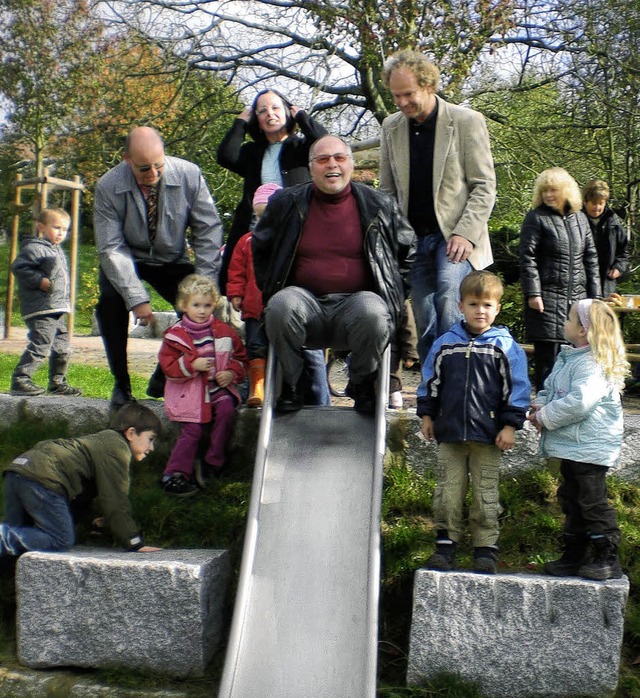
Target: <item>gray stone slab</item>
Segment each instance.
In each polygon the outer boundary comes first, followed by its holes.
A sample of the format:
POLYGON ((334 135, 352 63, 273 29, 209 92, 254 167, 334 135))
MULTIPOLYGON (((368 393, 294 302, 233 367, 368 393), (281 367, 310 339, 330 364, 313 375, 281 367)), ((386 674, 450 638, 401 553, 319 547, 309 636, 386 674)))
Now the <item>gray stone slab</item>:
POLYGON ((222 608, 230 573, 228 554, 225 550, 165 550, 155 553, 136 554, 102 549, 75 548, 68 553, 26 553, 18 559, 16 578, 18 659, 31 669, 69 666, 98 668, 119 667, 146 670, 173 676, 201 676, 218 646, 223 623, 222 608))
MULTIPOLYGON (((8 426, 25 418, 30 418, 44 423, 64 421, 69 425, 70 434, 75 435, 107 428, 110 417, 109 400, 85 397, 67 397, 61 398, 50 395, 31 397, 14 396, 4 393, 0 393, 0 423, 4 426, 8 426)), ((139 401, 154 411, 160 419, 165 429, 172 433, 172 427, 165 414, 163 401, 150 399, 139 401)))
POLYGON ((407 679, 408 685, 418 685, 442 673, 453 673, 468 681, 477 683, 484 695, 491 698, 540 698, 584 696, 610 696, 617 685, 623 632, 623 618, 629 587, 628 578, 601 583, 572 577, 556 578, 538 575, 482 575, 465 572, 440 572, 421 569, 416 571, 407 679))

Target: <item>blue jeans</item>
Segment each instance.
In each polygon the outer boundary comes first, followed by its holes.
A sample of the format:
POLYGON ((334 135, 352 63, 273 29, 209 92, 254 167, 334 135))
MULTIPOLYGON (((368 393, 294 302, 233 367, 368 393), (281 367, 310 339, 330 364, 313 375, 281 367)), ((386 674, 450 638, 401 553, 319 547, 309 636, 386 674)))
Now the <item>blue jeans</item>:
POLYGON ((0 525, 0 556, 7 555, 16 556, 28 551, 58 551, 71 549, 75 541, 75 528, 68 501, 65 496, 48 489, 38 483, 15 472, 9 470, 4 477, 5 520, 0 525))
MULTIPOLYGON (((302 384, 300 387, 306 404, 325 406, 330 405, 330 394, 326 370, 324 350, 303 350, 305 366, 301 379, 302 384)), ((247 318, 245 321, 246 341, 247 352, 250 359, 259 358, 267 358, 268 342, 263 323, 258 320, 247 318)))
POLYGON ((449 329, 455 323, 463 318, 458 307, 460 299, 459 292, 460 283, 473 270, 469 262, 453 263, 449 261, 446 255, 447 242, 441 234, 433 234, 418 238, 416 254, 410 273, 411 289, 411 297, 418 333, 418 351, 421 364, 424 362, 434 340, 449 329))

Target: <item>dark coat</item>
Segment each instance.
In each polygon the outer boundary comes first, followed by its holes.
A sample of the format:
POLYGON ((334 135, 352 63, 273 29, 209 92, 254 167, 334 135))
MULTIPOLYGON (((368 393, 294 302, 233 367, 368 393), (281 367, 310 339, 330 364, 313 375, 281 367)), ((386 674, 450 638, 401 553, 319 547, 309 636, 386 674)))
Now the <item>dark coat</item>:
MULTIPOLYGON (((253 197, 257 188, 262 184, 261 177, 262 160, 268 144, 266 139, 260 142, 248 141, 244 143, 247 130, 247 121, 237 118, 217 149, 217 161, 219 165, 244 178, 242 197, 235 211, 231 230, 226 241, 219 280, 221 293, 225 293, 228 268, 233 250, 238 240, 250 230, 253 216, 253 197)), ((292 134, 283 142, 279 160, 281 174, 284 188, 309 181, 310 177, 308 166, 309 149, 314 142, 327 133, 326 129, 303 111, 298 111, 295 118, 301 132, 292 134)))
POLYGON ((564 342, 564 324, 572 304, 580 299, 599 297, 601 293, 597 253, 587 217, 583 212, 571 212, 563 216, 544 204, 527 213, 522 226, 519 246, 520 264, 520 276, 525 302, 525 324, 527 341, 564 342), (527 300, 535 296, 541 296, 544 304, 544 313, 529 308, 527 300))
MULTIPOLYGON (((396 327, 399 325, 408 288, 408 274, 415 255, 415 233, 401 213, 397 202, 389 195, 362 184, 351 182, 351 190, 356 201, 364 234, 364 254, 371 270, 375 290, 386 302, 396 327)), ((252 242, 255 275, 258 286, 262 290, 264 305, 277 292, 286 286, 294 261, 297 247, 309 209, 314 184, 309 183, 278 192, 274 194, 253 233, 252 242)))
POLYGON ((608 272, 614 268, 620 271, 621 275, 627 271, 629 263, 629 253, 627 249, 629 238, 626 230, 618 217, 611 208, 607 206, 601 216, 596 220, 588 218, 591 228, 595 243, 599 261, 599 269, 602 288, 601 293, 604 298, 615 292, 617 281, 607 278, 608 272))

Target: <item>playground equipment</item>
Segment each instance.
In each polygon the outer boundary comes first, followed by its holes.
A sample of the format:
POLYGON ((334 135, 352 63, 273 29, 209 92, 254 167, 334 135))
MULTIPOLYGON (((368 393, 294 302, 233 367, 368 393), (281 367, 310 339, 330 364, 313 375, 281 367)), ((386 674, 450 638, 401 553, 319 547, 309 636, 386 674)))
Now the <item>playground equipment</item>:
POLYGON ((266 387, 239 583, 219 698, 301 698, 373 698, 376 693, 376 679, 380 569, 380 524, 389 358, 387 350, 379 372, 376 417, 362 415, 347 407, 310 407, 291 414, 273 416, 275 357, 269 353, 266 387))
MULTIPOLYGON (((42 209, 48 207, 48 199, 50 191, 59 190, 71 191, 71 222, 69 255, 70 261, 70 312, 68 318, 69 334, 73 335, 77 273, 77 258, 80 200, 80 196, 85 187, 80 181, 79 176, 75 175, 72 181, 49 176, 49 168, 43 167, 42 175, 32 179, 23 180, 21 173, 16 175, 11 238, 9 258, 9 266, 15 260, 18 250, 20 215, 28 206, 22 203, 22 194, 24 190, 34 190, 36 195, 31 204, 34 220, 42 209)), ((10 337, 15 280, 13 274, 9 272, 8 276, 4 334, 6 338, 10 337)))

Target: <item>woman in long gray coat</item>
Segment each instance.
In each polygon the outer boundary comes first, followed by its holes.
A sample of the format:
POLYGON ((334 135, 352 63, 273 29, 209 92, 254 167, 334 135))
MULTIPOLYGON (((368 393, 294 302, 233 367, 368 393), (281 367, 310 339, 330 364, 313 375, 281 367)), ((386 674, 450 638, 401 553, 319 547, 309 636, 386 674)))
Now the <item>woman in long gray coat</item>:
POLYGON ((564 341, 563 328, 572 304, 583 298, 597 298, 600 293, 600 284, 597 253, 587 217, 582 211, 582 197, 577 183, 564 169, 556 167, 543 171, 537 178, 534 186, 533 209, 526 215, 521 230, 519 250, 520 258, 520 276, 525 302, 525 319, 526 339, 534 344, 534 380, 537 391, 542 389, 544 381, 550 372, 560 347, 564 341))

